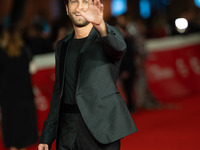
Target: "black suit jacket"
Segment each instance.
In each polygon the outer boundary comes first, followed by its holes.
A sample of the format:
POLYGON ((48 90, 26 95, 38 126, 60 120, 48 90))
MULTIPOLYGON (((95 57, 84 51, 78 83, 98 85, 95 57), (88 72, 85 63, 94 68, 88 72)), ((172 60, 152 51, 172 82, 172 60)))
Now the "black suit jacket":
MULTIPOLYGON (((82 116, 88 128, 94 137, 101 143, 105 144, 110 143, 137 131, 136 127, 128 110, 125 103, 122 98, 116 86, 116 81, 118 76, 121 59, 126 49, 126 45, 120 32, 115 28, 107 24, 106 25, 109 36, 101 37, 94 27, 88 37, 81 50, 81 54, 83 55, 80 66, 77 84, 76 93, 76 100, 82 116)), ((42 134, 40 139, 40 143, 45 143, 50 145, 57 136, 57 130, 60 106, 61 104, 61 98, 63 94, 64 73, 65 65, 65 60, 68 50, 68 44, 73 37, 74 36, 74 32, 68 36, 57 43, 56 55, 56 68, 55 72, 56 76, 55 83, 53 91, 53 95, 51 101, 50 111, 46 120, 43 126, 42 134)))

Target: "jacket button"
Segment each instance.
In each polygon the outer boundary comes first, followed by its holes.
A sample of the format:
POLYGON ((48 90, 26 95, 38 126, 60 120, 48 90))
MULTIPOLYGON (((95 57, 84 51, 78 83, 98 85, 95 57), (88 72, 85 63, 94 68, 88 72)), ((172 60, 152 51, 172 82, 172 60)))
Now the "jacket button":
POLYGON ((117 35, 116 34, 112 29, 111 32, 113 35, 117 35))

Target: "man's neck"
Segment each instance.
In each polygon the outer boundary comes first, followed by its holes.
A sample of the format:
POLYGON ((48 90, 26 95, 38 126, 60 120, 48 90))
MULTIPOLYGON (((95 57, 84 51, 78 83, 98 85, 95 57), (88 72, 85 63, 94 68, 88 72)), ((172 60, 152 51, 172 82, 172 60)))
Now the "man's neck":
POLYGON ((75 33, 74 38, 79 39, 84 38, 88 36, 93 26, 90 22, 89 24, 83 27, 78 27, 74 26, 74 29, 75 33))

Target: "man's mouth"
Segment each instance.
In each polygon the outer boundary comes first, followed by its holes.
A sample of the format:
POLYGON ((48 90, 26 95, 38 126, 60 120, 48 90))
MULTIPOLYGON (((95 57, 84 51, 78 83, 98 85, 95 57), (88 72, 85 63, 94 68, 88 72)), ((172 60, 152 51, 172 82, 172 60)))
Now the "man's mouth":
POLYGON ((76 16, 81 16, 81 14, 79 13, 75 13, 76 16))

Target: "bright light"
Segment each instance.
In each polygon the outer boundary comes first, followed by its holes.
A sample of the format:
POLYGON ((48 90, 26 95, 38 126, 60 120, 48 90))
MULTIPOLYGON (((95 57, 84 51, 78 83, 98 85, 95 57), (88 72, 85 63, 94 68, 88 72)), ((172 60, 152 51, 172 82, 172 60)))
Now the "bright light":
POLYGON ((175 20, 175 24, 178 29, 186 29, 188 26, 188 21, 184 18, 179 18, 175 20))
POLYGON ((175 24, 177 29, 180 33, 184 33, 188 26, 188 21, 184 18, 179 18, 175 20, 175 24))
POLYGON ((113 16, 118 16, 126 12, 127 10, 127 0, 112 0, 111 7, 111 11, 113 16))
POLYGON ((141 17, 146 19, 150 17, 151 13, 151 9, 150 2, 149 0, 140 0, 139 5, 140 9, 140 13, 141 17))
POLYGON ((195 5, 200 8, 200 0, 194 0, 195 5))

